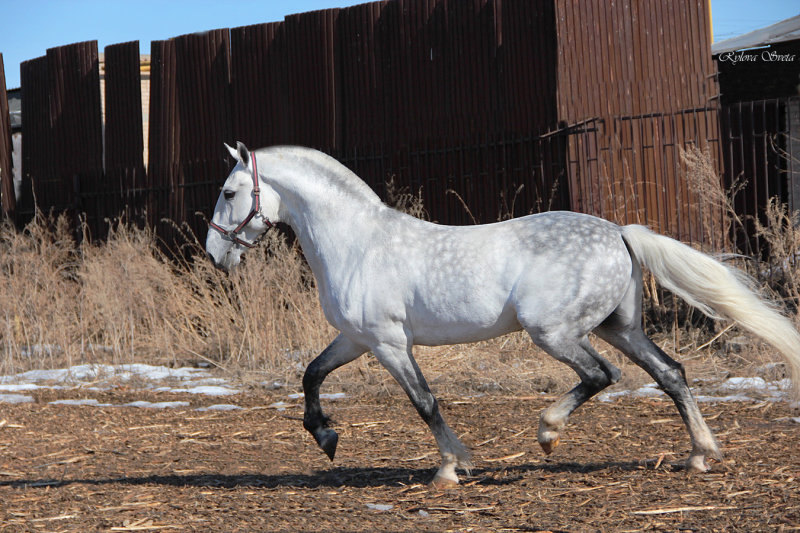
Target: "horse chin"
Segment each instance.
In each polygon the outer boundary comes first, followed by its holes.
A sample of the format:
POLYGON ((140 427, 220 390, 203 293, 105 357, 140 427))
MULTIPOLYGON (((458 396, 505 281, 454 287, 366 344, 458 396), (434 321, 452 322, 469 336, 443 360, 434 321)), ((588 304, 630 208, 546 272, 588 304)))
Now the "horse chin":
POLYGON ((236 248, 237 247, 233 247, 225 253, 220 261, 217 261, 212 257, 213 264, 219 269, 228 272, 234 268, 240 263, 241 255, 241 251, 236 248))
POLYGON ((220 235, 215 232, 209 232, 206 242, 206 254, 216 268, 227 272, 239 264, 242 251, 235 245, 232 242, 222 239, 220 235))

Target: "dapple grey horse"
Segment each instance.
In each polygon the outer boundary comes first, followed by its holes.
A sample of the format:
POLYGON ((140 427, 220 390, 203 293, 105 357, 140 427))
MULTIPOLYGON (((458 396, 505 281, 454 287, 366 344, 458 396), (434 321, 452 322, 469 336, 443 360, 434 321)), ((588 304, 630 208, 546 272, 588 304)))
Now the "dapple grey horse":
POLYGON ((337 161, 317 151, 299 147, 274 147, 251 151, 239 142, 236 148, 227 147, 236 162, 217 201, 206 242, 207 254, 219 268, 230 269, 238 263, 241 255, 276 221, 292 226, 315 277, 324 316, 341 334, 308 366, 304 376, 305 407, 304 426, 332 460, 339 440, 320 407, 319 390, 328 373, 370 351, 400 384, 435 437, 442 461, 433 483, 458 484, 457 468, 470 469, 470 454, 441 416, 437 403, 413 357, 412 345, 438 345, 479 341, 523 329, 540 348, 575 371, 581 382, 540 414, 538 441, 547 454, 555 447, 570 414, 584 402, 620 378, 620 371, 594 349, 586 336, 592 332, 615 347, 650 374, 674 402, 688 430, 692 445, 687 469, 705 472, 708 458, 720 458, 720 449, 689 390, 682 365, 668 356, 645 335, 641 326, 642 264, 666 287, 708 315, 729 318, 770 343, 784 356, 796 380, 800 374, 800 337, 791 322, 748 288, 748 282, 741 273, 684 244, 634 224, 622 227, 600 218, 569 212, 548 212, 491 224, 460 227, 431 224, 391 209, 357 176, 337 161))

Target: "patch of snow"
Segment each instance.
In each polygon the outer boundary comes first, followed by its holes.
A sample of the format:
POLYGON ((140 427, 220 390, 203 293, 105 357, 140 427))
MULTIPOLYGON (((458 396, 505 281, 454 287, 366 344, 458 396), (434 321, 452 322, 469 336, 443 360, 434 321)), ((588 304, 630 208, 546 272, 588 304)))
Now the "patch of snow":
MULTIPOLYGON (((782 401, 788 399, 788 392, 792 386, 791 381, 787 378, 769 382, 760 377, 731 377, 719 383, 704 387, 702 391, 710 391, 710 393, 699 394, 697 388, 691 387, 697 402, 752 402, 759 398, 769 401, 782 401), (752 395, 757 392, 757 396, 752 395), (712 394, 716 392, 721 394, 712 394)), ((602 401, 610 401, 623 396, 646 397, 661 396, 665 394, 655 383, 649 383, 635 390, 623 390, 601 394, 598 398, 602 401)))
POLYGON ((162 409, 169 408, 188 407, 190 402, 178 401, 152 402, 147 401, 135 401, 123 405, 123 407, 136 407, 143 408, 162 409))
POLYGON ((695 400, 699 403, 724 402, 747 402, 754 401, 753 398, 743 394, 734 394, 732 395, 720 396, 698 395, 695 396, 695 400))
POLYGON ((627 396, 642 397, 651 397, 664 396, 665 394, 657 385, 656 383, 648 383, 635 390, 623 390, 601 394, 598 398, 601 401, 607 402, 619 397, 627 396))
POLYGON ((49 402, 49 404, 56 405, 64 405, 83 406, 106 407, 113 407, 113 404, 105 403, 101 403, 95 399, 64 399, 62 400, 57 400, 49 402))
POLYGON ((15 404, 26 403, 30 403, 34 402, 33 397, 25 395, 17 394, 0 394, 0 403, 10 403, 15 404))
MULTIPOLYGON (((208 385, 210 386, 199 386, 181 390, 185 392, 192 394, 202 394, 210 396, 224 396, 237 394, 241 391, 227 387, 208 385)), ((181 391, 176 389, 176 392, 181 391)))
POLYGON ((226 411, 239 410, 243 409, 242 407, 230 404, 216 404, 210 406, 198 408, 195 410, 200 411, 226 411))
POLYGON ((40 389, 40 386, 28 383, 19 383, 17 384, 0 384, 0 391, 16 392, 29 390, 33 390, 40 389))
POLYGON ((183 385, 185 387, 192 387, 204 385, 225 385, 229 382, 225 379, 221 378, 207 378, 203 379, 186 381, 183 385))
MULTIPOLYGON (((345 393, 323 393, 319 395, 320 399, 335 400, 347 398, 345 393)), ((304 398, 304 393, 292 393, 288 395, 288 399, 299 399, 304 398)))
POLYGON ((730 389, 734 390, 749 389, 763 389, 768 387, 767 383, 762 377, 731 377, 719 385, 719 389, 730 389))
POLYGON ((124 364, 119 366, 123 378, 127 376, 131 377, 135 376, 142 379, 153 381, 158 381, 166 379, 174 379, 183 381, 211 376, 210 372, 204 369, 188 367, 175 368, 170 368, 162 366, 155 366, 144 364, 124 364))
POLYGON ((346 394, 344 393, 324 393, 319 395, 321 399, 334 400, 342 399, 346 398, 346 394))
MULTIPOLYGON (((185 367, 176 369, 160 366, 137 364, 108 365, 103 364, 82 364, 66 368, 46 370, 34 370, 0 377, 0 402, 34 402, 32 397, 9 393, 41 389, 62 390, 73 389, 77 387, 84 391, 107 391, 134 380, 141 390, 214 396, 228 396, 238 394, 240 390, 229 386, 228 381, 222 378, 215 377, 206 369, 185 367)), ((143 402, 125 404, 132 407, 162 408, 189 407, 189 402, 143 402)), ((68 405, 109 406, 91 398, 80 400, 58 400, 50 403, 68 405)), ((237 408, 231 405, 228 409, 237 408)))
POLYGON ((63 381, 69 373, 69 369, 56 369, 54 370, 34 370, 22 373, 15 376, 4 376, 4 381, 7 379, 13 379, 15 378, 20 381, 28 382, 51 381, 63 381))
POLYGON ((391 504, 377 504, 367 503, 366 506, 368 509, 380 511, 387 511, 393 509, 394 506, 391 504))

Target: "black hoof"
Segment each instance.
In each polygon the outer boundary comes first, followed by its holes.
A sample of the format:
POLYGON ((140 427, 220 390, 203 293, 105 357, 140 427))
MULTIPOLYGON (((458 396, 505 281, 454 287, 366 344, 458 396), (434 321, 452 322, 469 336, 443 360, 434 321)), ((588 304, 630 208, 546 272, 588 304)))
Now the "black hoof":
POLYGON ((314 434, 315 439, 319 446, 324 451, 332 462, 334 459, 338 441, 338 434, 333 430, 325 427, 314 434))

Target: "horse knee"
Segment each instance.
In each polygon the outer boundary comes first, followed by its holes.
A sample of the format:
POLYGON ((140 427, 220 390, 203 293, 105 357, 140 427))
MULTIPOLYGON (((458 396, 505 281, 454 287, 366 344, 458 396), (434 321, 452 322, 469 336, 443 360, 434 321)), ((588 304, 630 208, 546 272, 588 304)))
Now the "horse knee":
POLYGON ((305 392, 319 386, 322 380, 321 378, 323 374, 321 369, 322 365, 320 359, 315 359, 307 366, 302 379, 302 385, 305 392))
POLYGON ((683 365, 677 362, 666 369, 660 369, 655 372, 655 379, 666 393, 670 396, 680 395, 688 386, 683 365))
POLYGON ((425 423, 430 426, 435 421, 438 414, 439 414, 438 401, 431 393, 420 398, 412 398, 412 401, 418 413, 425 423))

